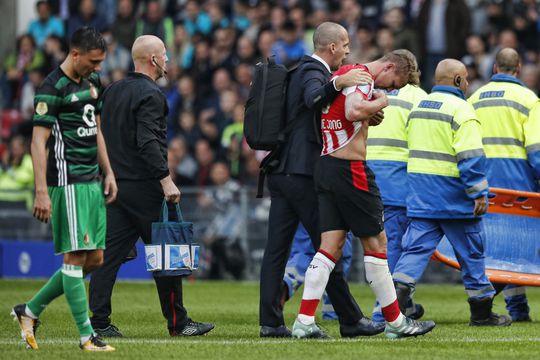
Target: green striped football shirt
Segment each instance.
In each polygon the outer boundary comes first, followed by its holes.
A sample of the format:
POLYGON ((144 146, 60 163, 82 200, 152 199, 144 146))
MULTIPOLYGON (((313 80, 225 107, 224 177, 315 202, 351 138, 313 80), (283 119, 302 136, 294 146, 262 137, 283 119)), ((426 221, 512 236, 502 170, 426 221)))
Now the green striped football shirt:
POLYGON ((47 175, 47 185, 52 186, 64 186, 69 184, 95 181, 99 174, 99 170, 97 158, 97 132, 96 115, 100 113, 101 102, 99 98, 102 92, 102 88, 98 75, 94 73, 87 79, 83 79, 78 83, 67 77, 60 67, 49 74, 37 91, 34 100, 35 109, 33 119, 34 126, 43 126, 53 128, 48 144, 47 175))

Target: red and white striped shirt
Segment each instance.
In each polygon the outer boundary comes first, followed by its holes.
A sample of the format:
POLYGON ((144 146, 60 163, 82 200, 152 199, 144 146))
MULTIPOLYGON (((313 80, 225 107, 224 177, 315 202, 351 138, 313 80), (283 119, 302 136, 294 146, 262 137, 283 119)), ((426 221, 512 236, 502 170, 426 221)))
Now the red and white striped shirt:
MULTIPOLYGON (((371 100, 373 89, 373 81, 369 84, 350 87, 343 89, 333 102, 322 110, 321 122, 321 126, 323 145, 321 156, 327 155, 347 145, 360 130, 362 126, 362 121, 352 122, 346 119, 345 104, 346 96, 354 92, 360 92, 366 100, 371 100)), ((349 64, 341 67, 335 72, 332 78, 342 75, 353 69, 361 69, 369 73, 368 68, 360 64, 349 64)))

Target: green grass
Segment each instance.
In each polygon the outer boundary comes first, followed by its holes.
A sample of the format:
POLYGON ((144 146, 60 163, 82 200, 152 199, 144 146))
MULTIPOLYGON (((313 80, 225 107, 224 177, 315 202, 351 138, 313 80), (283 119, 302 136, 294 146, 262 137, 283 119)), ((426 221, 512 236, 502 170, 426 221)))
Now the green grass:
MULTIPOLYGON (((337 322, 325 321, 321 323, 334 338, 330 340, 263 340, 258 337, 258 283, 205 282, 187 283, 184 288, 185 304, 194 320, 215 322, 216 328, 208 336, 196 338, 169 338, 160 310, 155 285, 149 282, 121 282, 116 285, 113 298, 113 321, 125 334, 127 338, 109 341, 118 351, 106 354, 88 354, 78 350, 76 329, 64 298, 57 299, 41 316, 42 323, 37 336, 40 349, 36 351, 26 350, 20 341, 17 326, 8 315, 12 305, 28 300, 43 282, 31 281, 0 280, 0 359, 84 359, 95 358, 120 359, 182 359, 258 359, 344 359, 348 360, 381 359, 513 359, 538 359, 540 355, 540 328, 538 308, 540 289, 528 288, 529 301, 532 306, 533 323, 515 324, 508 328, 472 328, 467 325, 469 313, 464 291, 461 286, 445 285, 421 285, 414 297, 426 308, 425 318, 436 320, 437 326, 433 332, 423 337, 390 341, 382 336, 344 340, 340 338, 337 322)), ((353 284, 351 288, 361 307, 370 312, 373 302, 373 294, 367 286, 353 284)), ((291 325, 298 307, 299 293, 286 307, 286 323, 291 325)), ((495 308, 496 312, 504 312, 503 298, 497 298, 495 308)))

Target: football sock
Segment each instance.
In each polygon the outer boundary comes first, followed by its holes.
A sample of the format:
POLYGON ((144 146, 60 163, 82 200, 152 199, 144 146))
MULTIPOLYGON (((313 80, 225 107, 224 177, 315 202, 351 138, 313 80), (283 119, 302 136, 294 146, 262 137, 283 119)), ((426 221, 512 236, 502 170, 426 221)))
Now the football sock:
POLYGON ((330 274, 335 266, 335 259, 329 254, 322 250, 319 250, 315 255, 308 268, 305 274, 304 290, 299 312, 298 319, 302 324, 309 325, 315 322, 315 312, 326 287, 330 274))
POLYGON ((49 279, 45 285, 38 291, 30 301, 26 303, 26 314, 30 317, 36 319, 38 318, 47 305, 64 292, 63 287, 62 273, 62 269, 58 269, 49 279))
POLYGON ((64 292, 81 337, 81 342, 82 339, 91 335, 93 331, 88 315, 88 309, 86 293, 86 289, 84 284, 82 267, 73 265, 64 264, 62 269, 64 292))
POLYGON ((365 252, 364 257, 366 276, 367 281, 374 292, 378 301, 380 304, 382 313, 386 321, 393 326, 399 326, 404 318, 400 311, 392 278, 389 271, 386 255, 385 253, 365 252))

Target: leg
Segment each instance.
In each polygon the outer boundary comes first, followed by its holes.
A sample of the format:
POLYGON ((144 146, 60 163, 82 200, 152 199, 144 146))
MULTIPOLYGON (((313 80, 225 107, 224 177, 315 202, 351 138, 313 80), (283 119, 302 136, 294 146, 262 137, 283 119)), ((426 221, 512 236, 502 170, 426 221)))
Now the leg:
POLYGON ((503 292, 505 301, 506 303, 506 307, 513 321, 520 322, 526 322, 531 321, 529 314, 529 309, 527 297, 525 291, 525 287, 523 286, 509 284, 504 287, 503 292))
MULTIPOLYGON (((103 262, 102 266, 93 271, 90 281, 89 290, 89 306, 93 314, 91 321, 93 326, 99 334, 104 335, 111 336, 112 332, 105 333, 111 324, 110 316, 112 311, 111 300, 114 286, 117 274, 125 258, 136 242, 139 236, 137 232, 134 228, 133 223, 124 207, 124 198, 119 196, 116 202, 110 205, 107 210, 107 233, 106 248, 103 253, 103 262)), ((123 192, 124 188, 122 186, 119 194, 123 192)))
POLYGON ((480 219, 469 219, 465 220, 447 220, 441 222, 444 232, 453 248, 457 259, 460 264, 463 282, 468 295, 471 312, 471 318, 470 325, 483 325, 506 326, 511 324, 510 318, 492 313, 492 302, 495 291, 485 273, 484 248, 484 241, 481 226, 480 219))
POLYGON ((261 268, 260 281, 259 323, 261 327, 275 328, 285 326, 280 301, 283 277, 291 243, 299 222, 298 216, 290 203, 288 193, 300 187, 294 176, 281 175, 269 175, 268 180, 268 186, 271 196, 271 204, 268 229, 268 237, 261 268))
POLYGON ((287 288, 286 298, 281 300, 284 302, 292 297, 299 287, 303 285, 306 271, 315 253, 310 237, 302 223, 300 223, 294 237, 289 258, 286 265, 285 274, 283 280, 287 288))

